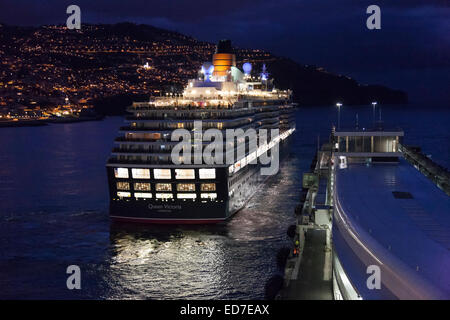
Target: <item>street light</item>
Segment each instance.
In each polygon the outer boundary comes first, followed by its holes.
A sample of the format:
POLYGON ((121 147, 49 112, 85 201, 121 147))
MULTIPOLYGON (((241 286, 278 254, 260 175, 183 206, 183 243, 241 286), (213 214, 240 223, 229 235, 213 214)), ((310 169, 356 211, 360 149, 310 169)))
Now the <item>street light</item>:
POLYGON ((340 102, 336 103, 336 105, 338 108, 338 129, 340 129, 340 108, 342 105, 342 103, 338 103, 340 102))
POLYGON ((373 102, 371 103, 373 107, 373 124, 375 127, 375 110, 377 103, 378 102, 373 102))

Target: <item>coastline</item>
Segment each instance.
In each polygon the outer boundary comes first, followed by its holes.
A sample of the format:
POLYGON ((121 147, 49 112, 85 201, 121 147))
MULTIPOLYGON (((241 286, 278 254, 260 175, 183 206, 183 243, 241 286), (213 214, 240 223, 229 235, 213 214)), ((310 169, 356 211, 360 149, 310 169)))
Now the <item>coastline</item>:
POLYGON ((43 126, 50 124, 74 123, 90 121, 99 121, 103 120, 106 116, 101 115, 93 117, 71 117, 63 118, 65 117, 59 118, 40 119, 22 120, 14 120, 0 121, 0 128, 22 127, 43 126))

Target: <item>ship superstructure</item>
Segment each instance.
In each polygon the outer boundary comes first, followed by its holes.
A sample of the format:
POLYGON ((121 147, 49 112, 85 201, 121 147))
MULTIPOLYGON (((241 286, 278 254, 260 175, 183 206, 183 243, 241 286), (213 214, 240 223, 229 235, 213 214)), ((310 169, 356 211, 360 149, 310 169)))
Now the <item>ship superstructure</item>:
POLYGON ((447 194, 409 162, 403 158, 404 150, 402 143, 404 132, 400 129, 390 129, 376 128, 372 130, 335 130, 334 135, 335 148, 333 154, 334 163, 332 172, 334 213, 332 231, 335 296, 340 299, 448 299, 450 292, 450 279, 448 271, 450 267, 449 215, 450 199, 447 194))
MULTIPOLYGON (((294 105, 291 101, 291 90, 279 90, 274 87, 264 65, 260 74, 252 73, 251 63, 244 63, 243 72, 236 67, 236 60, 229 41, 221 41, 213 57, 213 63, 204 63, 197 78, 189 81, 182 95, 168 94, 162 97, 151 98, 149 102, 136 102, 127 109, 132 114, 126 117, 126 125, 120 128, 121 135, 114 140, 115 145, 107 165, 107 170, 110 189, 110 214, 113 219, 157 223, 211 223, 225 220, 239 210, 267 177, 260 174, 261 164, 258 158, 270 155, 274 149, 279 147, 295 129, 295 122, 293 117, 294 105), (224 161, 211 163, 204 157, 196 158, 194 150, 174 160, 173 151, 179 144, 172 135, 176 129, 183 129, 191 134, 192 140, 211 129, 221 132, 223 137, 221 153, 224 161), (256 148, 250 137, 238 136, 231 142, 225 139, 227 129, 256 130, 256 148), (234 159, 232 163, 224 160, 230 149, 234 159), (261 129, 267 130, 268 134, 260 136, 261 129), (272 129, 279 129, 275 136, 272 129)), ((200 145, 193 144, 192 149, 199 147, 202 152, 210 143, 201 139, 200 145)))

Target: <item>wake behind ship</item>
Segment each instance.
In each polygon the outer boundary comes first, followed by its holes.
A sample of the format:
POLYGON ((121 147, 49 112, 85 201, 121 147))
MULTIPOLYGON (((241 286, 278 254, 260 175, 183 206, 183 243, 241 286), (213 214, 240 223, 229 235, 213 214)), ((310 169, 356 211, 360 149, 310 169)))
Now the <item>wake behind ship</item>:
MULTIPOLYGON (((243 207, 267 176, 261 175, 259 158, 270 155, 277 148, 295 131, 295 121, 293 117, 294 105, 291 101, 291 90, 276 90, 264 67, 259 74, 252 73, 251 63, 244 63, 243 72, 236 67, 236 59, 229 40, 219 42, 212 62, 203 65, 198 78, 189 81, 182 95, 172 94, 152 99, 148 102, 133 103, 128 110, 132 115, 126 117, 127 125, 120 129, 121 136, 115 139, 115 146, 107 163, 107 171, 110 195, 110 215, 114 220, 153 223, 213 223, 226 220, 243 207), (209 129, 221 130, 225 141, 226 129, 255 129, 257 133, 256 147, 246 138, 238 137, 234 140, 232 152, 236 156, 233 163, 208 164, 202 159, 201 163, 182 159, 180 164, 172 159, 172 151, 179 142, 172 140, 172 132, 177 129, 186 129, 194 135, 199 133, 195 123, 202 122, 201 133, 209 129), (275 136, 260 134, 260 129, 279 129, 279 134, 275 136), (245 145, 245 152, 239 157, 238 147, 245 145)), ((201 148, 205 149, 208 143, 202 142, 201 148)))

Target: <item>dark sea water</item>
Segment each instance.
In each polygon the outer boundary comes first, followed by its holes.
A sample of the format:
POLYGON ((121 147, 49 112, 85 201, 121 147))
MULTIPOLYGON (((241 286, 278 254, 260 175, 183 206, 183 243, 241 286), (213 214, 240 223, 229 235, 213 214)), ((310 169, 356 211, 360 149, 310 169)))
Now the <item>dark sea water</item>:
MULTIPOLYGON (((278 175, 271 177, 257 195, 229 222, 214 226, 191 226, 111 225, 108 216, 108 195, 105 164, 123 117, 112 117, 103 121, 68 124, 56 124, 43 127, 0 128, 0 299, 68 299, 72 298, 95 299, 263 299, 265 282, 272 276, 281 273, 277 266, 276 257, 278 250, 289 243, 286 233, 288 226, 294 222, 294 209, 298 201, 302 173, 308 169, 317 146, 318 137, 323 142, 328 139, 331 124, 337 122, 337 110, 333 107, 303 108, 297 111, 297 131, 292 140, 289 154, 282 164, 278 175), (81 290, 67 290, 66 285, 66 267, 77 264, 81 269, 81 290)), ((382 108, 382 116, 386 123, 402 127, 406 131, 405 143, 418 145, 438 163, 450 168, 450 109, 431 106, 387 106, 382 108)), ((341 125, 354 125, 357 112, 361 127, 372 124, 372 107, 343 107, 341 112, 341 125)))

